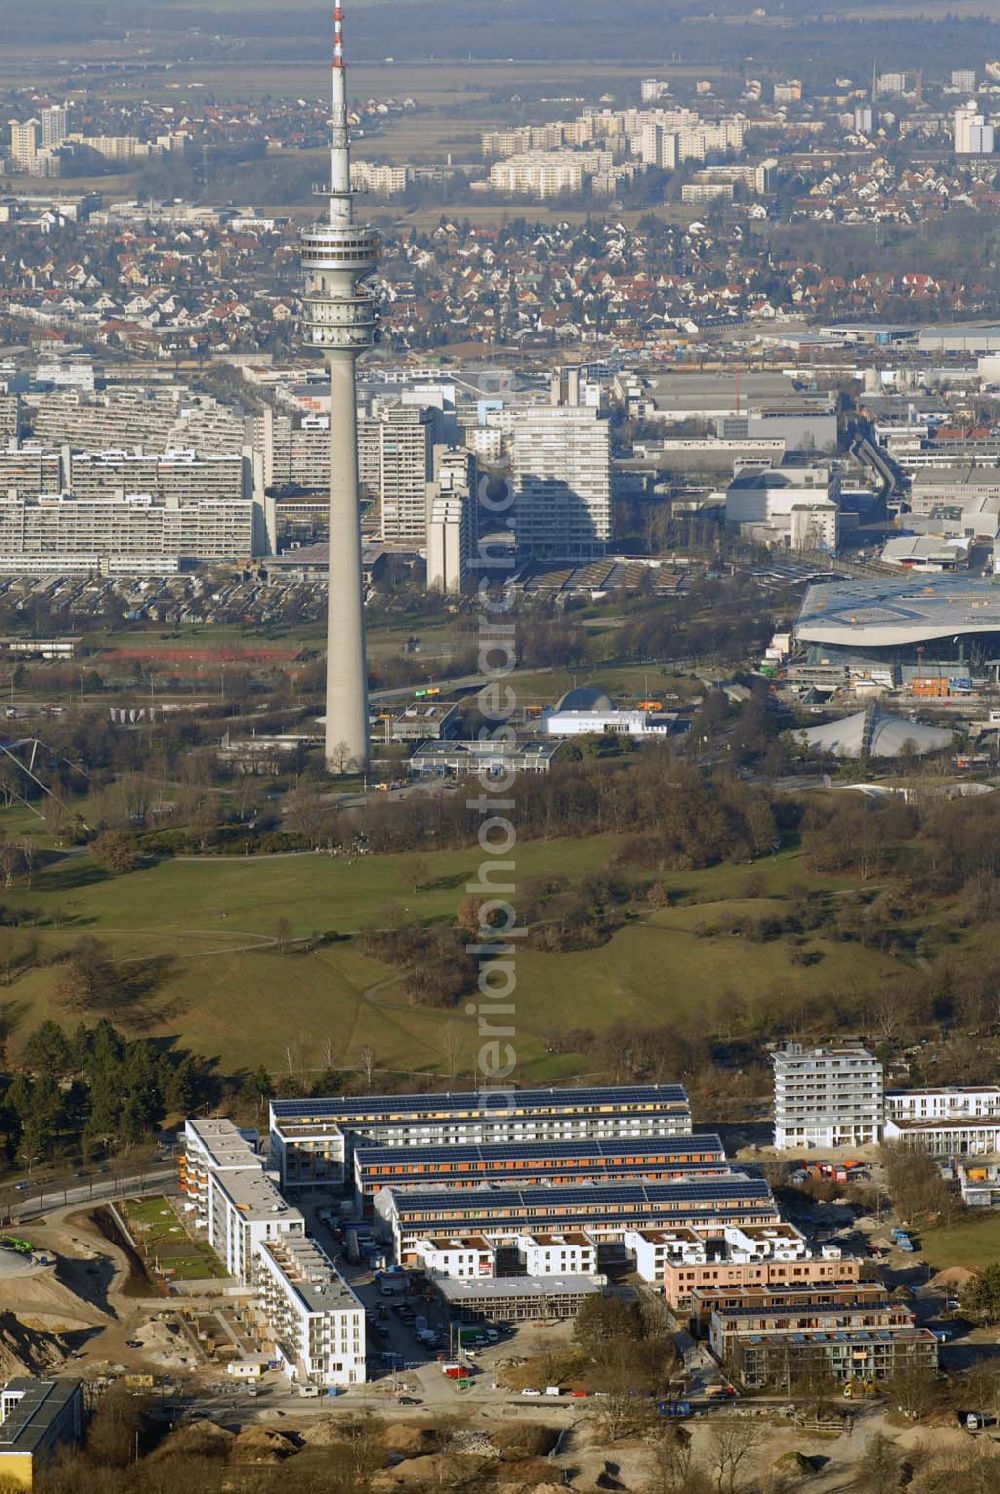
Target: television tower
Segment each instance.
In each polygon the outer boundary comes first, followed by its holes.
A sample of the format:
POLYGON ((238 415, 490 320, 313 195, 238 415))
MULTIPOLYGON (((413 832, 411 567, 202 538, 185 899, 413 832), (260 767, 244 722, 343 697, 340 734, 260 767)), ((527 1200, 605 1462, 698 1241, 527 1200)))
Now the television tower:
POLYGON ((330 446, 329 567, 325 754, 328 767, 366 769, 369 756, 369 718, 363 606, 357 443, 356 358, 375 341, 376 310, 373 293, 361 282, 375 270, 379 255, 379 236, 373 227, 353 223, 342 21, 344 12, 338 4, 333 13, 331 181, 329 191, 329 219, 306 228, 301 235, 301 259, 306 281, 304 312, 308 344, 324 351, 330 374, 330 446))

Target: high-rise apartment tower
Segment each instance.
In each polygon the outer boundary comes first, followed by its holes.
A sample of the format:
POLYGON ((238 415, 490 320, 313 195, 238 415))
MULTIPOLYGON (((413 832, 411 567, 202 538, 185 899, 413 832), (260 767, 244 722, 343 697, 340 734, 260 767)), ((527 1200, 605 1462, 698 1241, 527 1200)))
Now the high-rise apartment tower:
POLYGON ((325 352, 330 374, 331 463, 330 476, 328 630, 325 747, 328 765, 365 767, 369 753, 369 720, 364 628, 357 446, 356 359, 374 341, 376 317, 374 295, 362 282, 376 269, 380 243, 375 228, 353 222, 341 6, 334 10, 334 45, 332 69, 332 129, 329 219, 303 230, 300 253, 306 280, 304 314, 309 344, 325 352))

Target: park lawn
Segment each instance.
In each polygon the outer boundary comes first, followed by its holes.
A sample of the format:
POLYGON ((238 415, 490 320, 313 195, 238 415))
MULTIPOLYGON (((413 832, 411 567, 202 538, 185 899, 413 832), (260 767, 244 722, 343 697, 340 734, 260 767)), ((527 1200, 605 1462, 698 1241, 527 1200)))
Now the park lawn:
MULTIPOLYGON (((364 955, 357 940, 346 938, 280 954, 274 941, 279 920, 287 920, 293 941, 332 928, 343 934, 383 920, 391 902, 408 918, 451 920, 481 857, 471 849, 426 855, 344 858, 313 855, 169 860, 121 877, 103 876, 84 855, 40 873, 31 889, 9 896, 44 915, 58 910, 60 925, 29 930, 50 951, 70 949, 84 934, 102 939, 119 962, 169 956, 170 966, 160 988, 134 1013, 116 1018, 127 1030, 172 1038, 218 1061, 227 1073, 265 1063, 275 1074, 318 1074, 331 1067, 360 1065, 365 1048, 374 1049, 376 1069, 399 1085, 456 1070, 470 1076, 481 1040, 474 1013, 412 1006, 401 987, 401 973, 364 955)), ((549 954, 518 945, 515 1036, 521 1082, 554 1082, 587 1074, 593 1059, 570 1050, 560 1035, 574 1028, 602 1029, 619 1018, 651 1025, 710 1006, 722 993, 745 998, 748 1012, 760 1017, 773 990, 819 993, 849 979, 906 979, 908 966, 888 955, 811 935, 806 944, 822 958, 810 967, 795 965, 789 941, 758 943, 730 935, 699 936, 698 930, 739 913, 759 916, 798 884, 836 890, 850 881, 810 877, 793 850, 748 866, 724 866, 663 876, 678 905, 645 913, 596 950, 549 954), (764 897, 745 898, 751 877, 764 897)), ((610 836, 521 842, 514 849, 516 886, 545 875, 575 880, 606 867, 622 841, 610 836)), ((33 967, 9 988, 9 1007, 23 1013, 14 1046, 44 1017, 76 1022, 59 995, 60 966, 33 967)))
POLYGON ((919 1231, 919 1244, 924 1257, 936 1271, 956 1266, 976 1271, 987 1265, 1000 1261, 1000 1226, 994 1213, 986 1211, 984 1218, 973 1214, 949 1228, 919 1231))
MULTIPOLYGON (((109 937, 136 932, 171 936, 170 947, 180 955, 191 936, 222 935, 224 945, 244 934, 250 944, 273 938, 278 920, 286 918, 296 939, 327 931, 350 932, 384 920, 388 904, 395 903, 410 918, 433 919, 453 917, 465 893, 465 883, 477 879, 480 864, 498 861, 475 847, 424 854, 346 857, 312 853, 279 856, 177 857, 117 878, 102 874, 88 857, 77 857, 41 871, 31 888, 10 894, 9 903, 49 914, 55 906, 65 925, 109 937)), ((510 879, 520 884, 538 877, 565 876, 575 880, 604 867, 621 841, 608 835, 577 839, 520 841, 510 855, 517 867, 510 879)))

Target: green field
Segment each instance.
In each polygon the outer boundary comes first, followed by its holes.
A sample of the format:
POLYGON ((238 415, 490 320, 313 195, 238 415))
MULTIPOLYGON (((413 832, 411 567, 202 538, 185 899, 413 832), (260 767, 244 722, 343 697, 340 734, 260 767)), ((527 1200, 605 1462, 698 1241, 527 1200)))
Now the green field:
POLYGON ((924 1257, 936 1270, 957 1266, 975 1271, 1000 1259, 1000 1226, 994 1213, 986 1211, 983 1218, 974 1213, 951 1228, 925 1231, 920 1232, 919 1241, 924 1257))
MULTIPOLYGON (((478 864, 478 852, 469 849, 419 857, 393 856, 348 859, 312 854, 258 858, 177 858, 115 879, 99 873, 84 853, 37 874, 32 889, 9 894, 7 900, 59 921, 3 938, 36 938, 43 951, 67 950, 84 934, 101 938, 119 962, 166 956, 170 966, 158 991, 134 1010, 134 1030, 175 1037, 232 1070, 264 1062, 275 1072, 307 1075, 334 1066, 357 1066, 363 1047, 375 1049, 377 1068, 396 1076, 471 1075, 480 1040, 474 1015, 413 1006, 403 992, 399 973, 365 956, 353 938, 305 951, 279 953, 274 942, 279 920, 287 920, 294 940, 333 930, 343 935, 390 918, 450 921, 478 864)), ((906 979, 906 967, 893 957, 852 944, 809 938, 820 960, 809 967, 796 966, 789 942, 751 943, 737 936, 699 937, 699 931, 735 912, 767 909, 759 894, 782 898, 795 882, 837 889, 836 881, 808 879, 796 854, 785 853, 749 868, 729 866, 664 878, 680 905, 645 914, 596 950, 552 954, 518 948, 515 1028, 521 1082, 583 1075, 589 1061, 562 1042, 560 1035, 581 1026, 599 1030, 620 1017, 652 1025, 738 998, 749 1022, 763 1021, 771 993, 791 988, 814 994, 854 980, 906 979), (750 875, 758 884, 754 903, 743 904, 750 875)), ((524 842, 515 847, 515 883, 522 887, 541 876, 576 879, 606 867, 620 844, 611 836, 524 842)), ((11 980, 6 1004, 20 1019, 13 1046, 43 1017, 76 1022, 59 997, 59 965, 40 965, 11 980)))
POLYGON ((168 1201, 161 1196, 128 1202, 122 1207, 126 1223, 144 1258, 151 1267, 180 1280, 204 1280, 225 1277, 226 1271, 208 1246, 192 1240, 178 1220, 168 1201))

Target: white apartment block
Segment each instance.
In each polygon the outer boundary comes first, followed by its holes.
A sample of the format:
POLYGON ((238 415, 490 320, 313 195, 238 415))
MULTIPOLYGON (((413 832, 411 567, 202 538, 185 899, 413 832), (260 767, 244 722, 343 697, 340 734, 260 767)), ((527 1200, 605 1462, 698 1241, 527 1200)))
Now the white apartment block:
POLYGON ((473 427, 467 426, 463 428, 462 435, 465 443, 480 464, 497 465, 501 460, 504 452, 505 434, 500 425, 478 425, 473 427))
POLYGON ((968 155, 977 156, 993 154, 994 149, 994 127, 986 122, 984 116, 976 111, 975 104, 970 103, 955 111, 954 118, 954 146, 956 155, 968 155))
POLYGON ((472 556, 472 524, 470 499, 455 495, 440 495, 432 499, 426 532, 426 586, 429 591, 438 591, 444 595, 459 595, 466 590, 469 580, 469 569, 472 556))
POLYGON ((715 182, 684 183, 681 190, 683 204, 709 204, 715 202, 733 202, 734 188, 731 183, 715 182))
POLYGON ((378 401, 371 413, 358 416, 359 479, 379 500, 382 543, 409 550, 422 550, 426 543, 428 484, 432 475, 431 415, 429 411, 416 405, 378 401))
POLYGON ((528 1277, 540 1277, 570 1275, 593 1275, 597 1269, 597 1244, 585 1231, 561 1234, 521 1235, 514 1241, 520 1261, 528 1277))
POLYGON ((351 161, 351 179, 353 190, 387 197, 402 195, 412 180, 412 171, 408 166, 383 164, 359 161, 351 161))
POLYGON ((176 570, 179 557, 200 561, 240 559, 263 553, 266 545, 263 507, 252 500, 216 501, 184 504, 158 501, 149 496, 95 498, 88 500, 65 496, 42 496, 32 499, 0 494, 0 555, 65 561, 79 555, 97 555, 99 568, 130 556, 162 561, 166 571, 176 570))
POLYGON ((516 541, 521 557, 584 561, 601 557, 611 535, 610 437, 607 422, 600 419, 597 411, 588 407, 537 406, 523 411, 515 426, 512 447, 512 464, 516 498, 516 541))
POLYGON ((419 1266, 430 1278, 473 1279, 493 1277, 495 1269, 495 1253, 493 1247, 481 1235, 453 1238, 429 1237, 415 1241, 415 1255, 419 1266))
POLYGON ((264 1169, 264 1162, 231 1122, 223 1120, 187 1121, 184 1128, 185 1154, 182 1166, 182 1195, 195 1215, 195 1223, 206 1231, 209 1245, 232 1276, 245 1285, 252 1283, 256 1257, 262 1244, 285 1234, 305 1237, 305 1221, 300 1211, 288 1206, 273 1179, 264 1169))
POLYGON ((863 1146, 880 1141, 883 1121, 883 1073, 881 1063, 860 1044, 833 1048, 807 1048, 795 1042, 773 1052, 775 1095, 775 1146, 780 1149, 820 1147, 863 1146))
POLYGON ((273 1341, 279 1362, 293 1381, 325 1388, 364 1384, 366 1377, 366 1328, 364 1306, 314 1241, 286 1234, 263 1242, 256 1255, 254 1280, 257 1291, 256 1309, 263 1329, 273 1341))
POLYGON ((805 1237, 792 1225, 783 1221, 771 1225, 749 1226, 726 1226, 709 1237, 690 1229, 667 1230, 661 1229, 634 1230, 626 1233, 623 1238, 626 1249, 635 1259, 637 1274, 650 1283, 661 1284, 666 1264, 690 1266, 705 1265, 714 1255, 730 1264, 745 1264, 765 1260, 788 1261, 807 1259, 810 1253, 805 1237))
POLYGON ((582 192, 586 173, 583 156, 574 152, 535 151, 511 156, 494 164, 490 171, 490 184, 493 190, 503 194, 532 196, 542 200, 564 194, 576 195, 582 192))
POLYGON ((1000 1117, 1000 1086, 946 1086, 941 1088, 917 1090, 886 1090, 885 1095, 885 1119, 894 1122, 911 1122, 965 1120, 987 1117, 1000 1117))
POLYGON ((622 1242, 628 1254, 634 1258, 636 1272, 645 1281, 656 1284, 662 1283, 665 1266, 669 1262, 696 1265, 706 1263, 708 1256, 708 1248, 705 1239, 690 1228, 671 1230, 651 1228, 624 1231, 622 1242))
POLYGON ((67 105, 44 108, 40 111, 41 146, 45 149, 51 149, 60 145, 66 137, 69 127, 69 111, 67 105))

